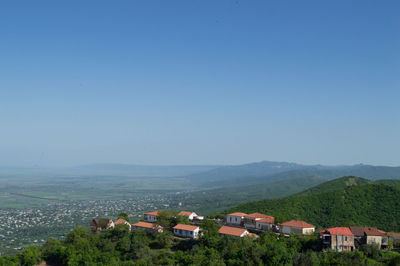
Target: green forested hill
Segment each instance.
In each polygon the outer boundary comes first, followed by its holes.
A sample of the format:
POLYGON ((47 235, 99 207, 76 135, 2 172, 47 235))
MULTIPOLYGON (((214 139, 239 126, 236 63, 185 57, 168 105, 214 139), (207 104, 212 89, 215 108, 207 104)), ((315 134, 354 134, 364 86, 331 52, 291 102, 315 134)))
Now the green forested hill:
MULTIPOLYGON (((309 194, 323 192, 331 191, 332 190, 343 189, 349 186, 356 186, 374 183, 374 181, 358 177, 352 176, 348 176, 340 178, 339 178, 325 182, 323 183, 310 188, 300 193, 301 194, 309 194)), ((390 180, 393 181, 398 181, 396 180, 390 180)))
MULTIPOLYGON (((301 219, 320 227, 347 226, 353 225, 368 226, 375 226, 383 230, 390 231, 400 231, 400 188, 397 186, 383 184, 353 177, 346 177, 324 183, 308 190, 300 194, 280 199, 257 201, 243 204, 229 210, 228 212, 240 211, 248 213, 255 212, 262 212, 276 217, 278 221, 283 221, 291 219, 301 219)), ((388 181, 384 183, 392 183, 388 181)))

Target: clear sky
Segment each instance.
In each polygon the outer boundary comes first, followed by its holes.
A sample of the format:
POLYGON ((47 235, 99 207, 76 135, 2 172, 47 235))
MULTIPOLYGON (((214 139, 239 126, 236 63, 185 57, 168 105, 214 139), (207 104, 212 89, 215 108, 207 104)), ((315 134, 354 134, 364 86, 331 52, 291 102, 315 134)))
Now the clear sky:
POLYGON ((265 160, 293 161, 301 163, 342 164, 364 163, 400 166, 400 1, 244 1, 188 0, 132 1, 28 1, 3 1, 0 5, 0 165, 26 165, 59 166, 103 162, 146 164, 236 164, 265 160))

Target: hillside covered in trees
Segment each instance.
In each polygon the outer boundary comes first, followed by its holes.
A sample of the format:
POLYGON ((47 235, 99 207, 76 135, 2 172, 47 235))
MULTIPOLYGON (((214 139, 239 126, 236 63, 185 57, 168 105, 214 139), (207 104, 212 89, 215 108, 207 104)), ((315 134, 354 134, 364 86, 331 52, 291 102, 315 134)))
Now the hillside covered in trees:
POLYGON ((259 212, 274 216, 279 221, 284 221, 292 219, 297 219, 304 220, 319 227, 348 226, 356 225, 363 226, 374 226, 386 231, 400 231, 400 188, 397 182, 390 182, 389 180, 379 181, 371 181, 366 179, 355 177, 344 177, 324 183, 298 194, 284 198, 279 199, 256 201, 243 204, 228 210, 227 213, 238 211, 249 213, 255 212, 259 212))

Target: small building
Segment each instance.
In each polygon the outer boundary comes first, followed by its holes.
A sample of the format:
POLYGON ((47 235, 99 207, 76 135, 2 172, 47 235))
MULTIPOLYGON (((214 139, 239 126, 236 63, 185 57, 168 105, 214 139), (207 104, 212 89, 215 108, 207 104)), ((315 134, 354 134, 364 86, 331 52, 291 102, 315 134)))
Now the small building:
POLYGON ((203 217, 202 216, 198 216, 195 212, 182 211, 177 215, 182 216, 187 216, 190 221, 192 221, 195 219, 201 220, 199 219, 200 217, 202 221, 203 217))
POLYGON ((393 245, 393 247, 398 248, 400 248, 400 233, 396 232, 388 232, 387 234, 389 239, 392 241, 393 245))
POLYGON ((163 227, 159 225, 153 223, 143 222, 137 222, 139 223, 132 224, 132 230, 145 230, 148 232, 152 232, 162 233, 163 231, 163 227))
POLYGON ((199 234, 200 227, 198 226, 189 225, 183 224, 178 224, 172 228, 175 236, 184 237, 195 239, 198 238, 199 234))
POLYGON ((131 224, 125 220, 121 218, 119 219, 116 221, 115 220, 115 224, 114 222, 115 226, 122 224, 124 224, 128 226, 131 231, 131 224))
POLYGON ((244 217, 248 214, 240 212, 236 212, 234 213, 228 214, 226 218, 226 223, 231 225, 242 226, 243 226, 243 223, 244 217))
POLYGON ((225 235, 239 237, 243 237, 249 235, 249 232, 244 228, 233 227, 227 226, 222 226, 218 231, 218 232, 221 236, 225 235))
POLYGON ((116 227, 115 226, 115 225, 111 219, 105 218, 96 218, 92 220, 90 224, 90 230, 94 232, 108 229, 116 227))
MULTIPOLYGON (((271 226, 267 225, 267 227, 271 228, 273 223, 274 223, 274 217, 259 213, 253 213, 244 216, 244 223, 243 223, 245 228, 254 229, 256 229, 256 222, 262 220, 266 221, 263 223, 270 224, 270 225, 271 226)), ((261 224, 260 225, 261 227, 261 224)))
POLYGON ((358 248, 362 245, 365 244, 376 244, 381 248, 386 248, 388 244, 388 238, 386 232, 385 232, 374 227, 349 227, 351 231, 354 235, 355 241, 355 247, 358 248))
POLYGON ((155 222, 157 221, 158 211, 154 211, 152 212, 144 213, 144 220, 147 222, 155 222))
POLYGON ((270 218, 265 218, 259 219, 255 221, 256 223, 256 229, 265 231, 273 229, 274 221, 273 217, 268 217, 270 218))
POLYGON ((322 241, 323 247, 325 249, 332 249, 340 251, 353 251, 355 247, 354 244, 354 236, 349 227, 334 227, 336 228, 331 228, 320 231, 320 237, 322 241))
POLYGON ((301 234, 305 235, 307 234, 311 234, 315 232, 315 226, 307 223, 303 221, 297 220, 292 220, 290 221, 285 222, 281 224, 280 225, 280 232, 284 234, 288 234, 288 235, 293 233, 296 234, 301 234))

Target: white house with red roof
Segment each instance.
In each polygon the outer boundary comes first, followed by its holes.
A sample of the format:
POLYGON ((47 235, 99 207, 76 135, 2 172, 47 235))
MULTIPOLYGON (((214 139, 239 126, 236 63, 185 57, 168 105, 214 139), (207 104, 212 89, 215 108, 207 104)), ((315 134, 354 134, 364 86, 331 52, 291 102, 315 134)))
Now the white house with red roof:
POLYGON ((323 230, 319 232, 321 240, 322 240, 323 247, 326 249, 332 249, 340 251, 350 251, 354 250, 355 246, 354 245, 354 235, 351 231, 349 227, 333 227, 335 228, 331 228, 323 230))
POLYGON ((199 234, 200 227, 198 226, 189 225, 183 224, 177 224, 177 225, 173 227, 173 232, 175 236, 190 238, 194 239, 198 238, 199 234))
POLYGON ((231 225, 242 226, 243 224, 243 220, 246 215, 248 214, 240 212, 234 212, 236 213, 227 214, 226 219, 226 223, 231 225))
POLYGON ((152 212, 144 213, 144 220, 147 222, 155 222, 157 221, 158 211, 154 211, 152 212))
POLYGON ((315 226, 307 223, 303 221, 299 220, 291 220, 280 224, 280 232, 284 234, 288 234, 288 235, 293 233, 296 234, 311 234, 315 232, 315 226))
POLYGON ((124 224, 128 226, 131 231, 131 224, 125 220, 121 218, 119 219, 116 221, 115 220, 115 224, 114 222, 115 226, 122 224, 124 224))
POLYGON ((225 235, 239 237, 243 237, 250 234, 249 233, 245 228, 232 227, 228 226, 222 226, 218 231, 219 234, 221 235, 225 235))
MULTIPOLYGON (((262 223, 267 224, 271 224, 271 228, 274 221, 274 217, 259 213, 254 213, 246 215, 245 215, 243 220, 244 222, 244 227, 247 228, 252 229, 256 229, 257 227, 256 222, 259 221, 263 220, 264 222, 262 223)), ((261 227, 261 223, 259 226, 261 227)))

